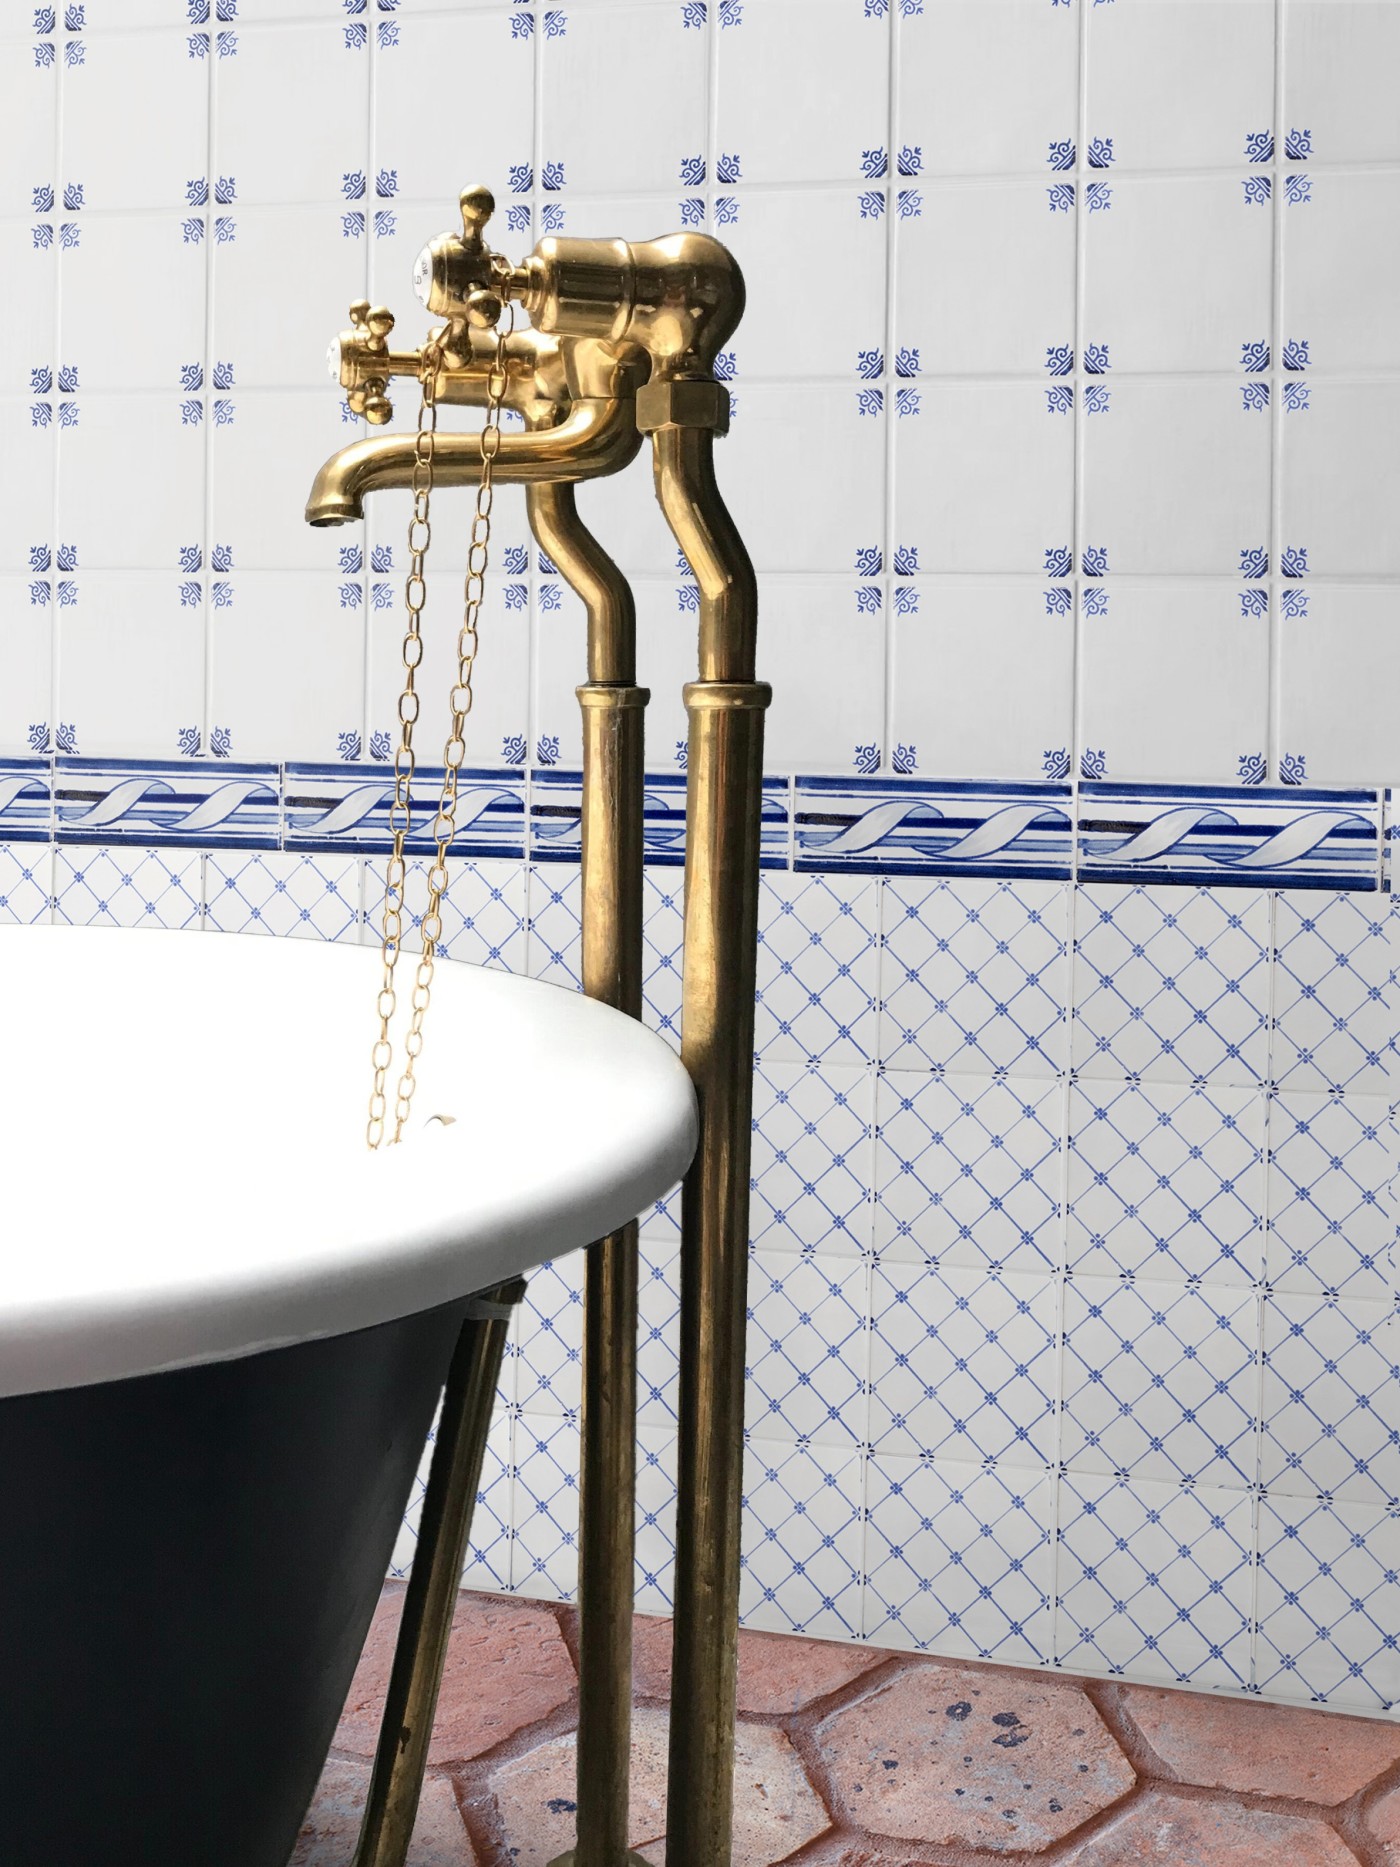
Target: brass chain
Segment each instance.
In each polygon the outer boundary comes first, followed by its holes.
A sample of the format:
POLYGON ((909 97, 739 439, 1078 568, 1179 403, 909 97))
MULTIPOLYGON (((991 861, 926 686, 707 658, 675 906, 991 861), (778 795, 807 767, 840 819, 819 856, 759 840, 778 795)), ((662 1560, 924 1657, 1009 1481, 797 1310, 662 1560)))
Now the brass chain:
MULTIPOLYGON (((391 1031, 397 1008, 396 968, 402 944, 407 875, 406 847, 411 823, 411 791, 417 765, 413 739, 421 708, 415 684, 423 653, 421 619, 426 600, 424 568, 432 534, 431 515, 437 424, 437 378, 444 356, 436 337, 423 346, 420 373, 420 402, 411 485, 413 502, 408 532, 409 569, 405 584, 406 628, 402 646, 404 682, 399 702, 400 737, 394 760, 394 794, 390 809, 392 849, 386 869, 381 931, 382 979, 377 1001, 380 1029, 372 1051, 373 1081, 365 1139, 371 1151, 385 1144, 388 1115, 387 1083, 394 1052, 391 1031)), ((473 671, 479 644, 479 619, 489 558, 495 463, 501 440, 500 419, 507 382, 503 345, 513 326, 514 306, 506 306, 504 331, 498 327, 486 388, 485 421, 480 436, 481 468, 471 529, 457 650, 457 673, 449 698, 451 722, 443 757, 444 779, 433 822, 434 858, 428 872, 428 901, 420 923, 422 946, 411 995, 409 1024, 403 1039, 404 1061, 395 1092, 392 1143, 399 1142, 410 1114, 442 927, 441 909, 448 887, 447 860, 455 834, 460 773, 465 755, 464 725, 473 705, 473 671)))

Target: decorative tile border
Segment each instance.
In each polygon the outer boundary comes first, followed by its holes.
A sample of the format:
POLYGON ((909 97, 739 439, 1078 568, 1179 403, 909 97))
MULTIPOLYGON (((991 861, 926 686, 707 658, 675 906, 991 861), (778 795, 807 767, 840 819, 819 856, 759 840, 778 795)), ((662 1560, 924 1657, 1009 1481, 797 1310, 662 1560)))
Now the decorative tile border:
POLYGON ((53 782, 58 843, 159 846, 277 848, 279 839, 281 804, 278 766, 195 761, 166 762, 58 757, 54 764, 53 782))
POLYGON ((1079 789, 1079 879, 1374 891, 1380 888, 1380 792, 1363 790, 1252 789, 1246 796, 1207 787, 1085 784, 1079 789))
MULTIPOLYGON (((581 771, 547 770, 534 772, 531 783, 530 812, 530 851, 535 860, 577 862, 581 854, 581 771)), ((687 779, 683 773, 648 774, 645 781, 643 834, 644 860, 649 866, 683 866, 687 779)), ((764 778, 761 811, 761 866, 767 869, 787 869, 790 865, 790 780, 779 775, 764 778)))
MULTIPOLYGON (((1390 888, 1395 794, 1371 789, 1220 789, 1208 786, 973 782, 820 776, 764 778, 761 864, 769 871, 986 877, 1372 892, 1390 888)), ((104 760, 61 756, 0 760, 0 841, 278 849, 306 853, 383 854, 391 848, 392 770, 385 764, 234 764, 222 761, 104 760)), ((576 769, 470 768, 462 773, 454 855, 576 863, 580 854, 581 775, 576 769)), ((649 773, 645 782, 644 857, 649 867, 681 867, 684 860, 685 774, 649 773)), ((429 854, 442 769, 424 766, 415 776, 410 853, 429 854)))

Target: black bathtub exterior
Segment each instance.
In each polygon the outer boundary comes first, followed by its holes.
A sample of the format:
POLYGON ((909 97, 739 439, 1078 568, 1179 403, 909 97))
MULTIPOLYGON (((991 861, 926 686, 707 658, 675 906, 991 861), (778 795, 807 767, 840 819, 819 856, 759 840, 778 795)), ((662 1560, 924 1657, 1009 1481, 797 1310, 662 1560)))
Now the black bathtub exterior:
POLYGON ((465 1308, 461 1302, 350 1334, 191 1369, 0 1401, 0 1860, 15 1867, 284 1867, 319 1776, 368 1628, 465 1308))

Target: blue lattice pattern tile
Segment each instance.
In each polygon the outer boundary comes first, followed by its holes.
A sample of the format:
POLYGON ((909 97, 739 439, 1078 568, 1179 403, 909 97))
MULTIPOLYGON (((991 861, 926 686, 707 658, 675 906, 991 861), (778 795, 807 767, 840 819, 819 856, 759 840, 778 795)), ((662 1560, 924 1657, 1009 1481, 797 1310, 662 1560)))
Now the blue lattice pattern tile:
MULTIPOLYGON (((295 763, 285 766, 285 844, 288 849, 384 854, 391 850, 393 838, 390 810, 394 795, 394 776, 388 764, 342 765, 295 763)), ((525 773, 515 768, 463 768, 459 778, 453 850, 457 857, 523 859, 525 846, 525 773)), ((411 818, 407 846, 414 855, 431 855, 435 849, 434 826, 443 778, 442 768, 419 765, 411 787, 411 818)))
POLYGON ((1336 790, 1252 787, 1248 793, 1187 785, 1159 786, 1086 782, 1078 792, 1078 880, 1177 882, 1258 887, 1377 891, 1380 885, 1380 794, 1373 790, 1336 790))
POLYGON ((1391 1104, 1382 1098, 1277 1094, 1268 1101, 1269 1142, 1267 1272, 1270 1283, 1279 1290, 1388 1302, 1395 1289, 1395 1214, 1390 1183, 1397 1161, 1391 1104))
POLYGON ((1067 1068, 1068 936, 1068 890, 1064 884, 1030 880, 992 881, 977 877, 953 883, 892 879, 884 884, 879 1057, 888 1067, 945 1069, 986 1074, 1053 1075, 1067 1068))
POLYGON ((682 877, 663 871, 647 870, 643 879, 643 1021, 679 1049, 682 1029, 683 905, 682 877))
POLYGON ((1070 1086, 1068 1133, 1068 1267, 1073 1273, 1186 1282, 1203 1278, 1214 1285, 1254 1285, 1264 1273, 1265 1099, 1262 1090, 1221 1086, 1202 1089, 1155 1083, 1136 1084, 1089 1079, 1070 1086))
POLYGON ((929 1456, 965 1462, 987 1459, 1002 1465, 1043 1469, 1054 1457, 1058 1293, 1053 1280, 1010 1273, 994 1275, 963 1267, 920 1267, 879 1262, 872 1272, 869 1446, 881 1455, 929 1456))
POLYGON ((51 917, 53 886, 54 852, 50 845, 0 843, 0 923, 27 925, 47 924, 51 917))
POLYGON ((315 857, 273 851, 245 853, 220 849, 209 853, 205 867, 205 926, 214 931, 295 936, 358 944, 362 933, 361 866, 353 856, 315 857))
POLYGON ((752 1438, 781 1439, 850 1452, 865 1444, 868 1354, 869 1268, 865 1262, 824 1264, 813 1259, 759 1249, 750 1254, 745 1390, 746 1426, 752 1438))
POLYGON ((870 1247, 873 1086, 869 1071, 833 1066, 819 1067, 761 1061, 755 1070, 749 1238, 755 1247, 816 1254, 825 1262, 864 1254, 870 1247))
POLYGON ((205 880, 203 856, 179 850, 124 847, 84 849, 64 846, 55 851, 53 891, 55 923, 80 926, 157 927, 168 929, 198 929, 202 925, 205 880))
POLYGON ((280 842, 280 776, 278 766, 192 760, 164 762, 58 757, 53 770, 57 841, 61 843, 136 844, 144 846, 276 850, 280 842))
MULTIPOLYGON (((560 768, 545 768, 531 773, 529 814, 531 860, 579 862, 581 852, 582 772, 560 768)), ((650 866, 682 866, 685 855, 686 774, 654 771, 646 775, 643 802, 643 860, 650 866)), ((760 812, 760 862, 764 869, 787 869, 790 859, 790 779, 775 775, 763 778, 760 812)))
POLYGON ((540 865, 530 869, 528 890, 529 916, 528 970, 531 977, 542 979, 569 989, 582 989, 581 915, 581 883, 578 869, 540 865))
POLYGON ((1259 1503, 1255 1686, 1262 1694, 1372 1712, 1392 1712, 1400 1699, 1400 1512, 1355 1504, 1270 1494, 1259 1503))
POLYGON ((748 1626, 835 1640, 858 1638, 861 1630, 864 1467, 864 1452, 844 1453, 836 1448, 749 1437, 746 1443, 740 1604, 742 1620, 748 1626))
MULTIPOLYGON (((470 861, 454 859, 447 861, 448 889, 440 910, 442 929, 437 951, 447 958, 516 973, 525 973, 527 952, 527 873, 521 864, 507 861, 470 861)), ((430 862, 420 859, 407 864, 403 951, 421 952, 421 923, 427 904, 430 862)), ((384 864, 371 859, 365 863, 365 930, 373 944, 382 921, 384 864)))
POLYGON ((1348 1093, 1383 1094, 1389 1089, 1400 999, 1395 986, 1397 946, 1394 904, 1389 895, 1303 893, 1280 890, 1274 898, 1273 1021, 1270 1076, 1284 1089, 1345 1089, 1348 1093))
POLYGON ((1074 831, 1070 787, 1056 784, 965 784, 883 778, 866 784, 857 779, 798 776, 795 780, 793 810, 795 868, 828 872, 950 874, 1069 879, 1072 870, 1074 831))
POLYGON ((581 1378, 585 1252, 575 1251, 537 1266, 529 1275, 526 1295, 519 1308, 516 1360, 516 1401, 521 1412, 576 1415, 581 1405, 581 1378))
POLYGON ((1022 1666, 1047 1664, 1052 1647, 1052 1478, 1033 1469, 903 1457, 876 1452, 868 1459, 866 1486, 867 1529, 862 1635, 876 1644, 957 1654, 1022 1666))
POLYGON ((874 1245, 882 1261, 971 1265, 992 1271, 1049 1272, 1063 1267, 1065 1233, 1062 1204, 1064 1084, 1033 1079, 938 1076, 890 1070, 877 1077, 874 1245))
POLYGON ((843 1063, 872 1061, 875 1054, 879 953, 878 883, 839 876, 786 875, 764 877, 759 904, 755 1046, 760 1057, 843 1063))
POLYGON ((678 1441, 675 1430, 639 1425, 637 1434, 635 1567, 636 1575, 635 1607, 638 1613, 669 1615, 673 1610, 678 1441))
POLYGON ((1214 890, 1106 886, 1076 890, 1072 1065, 1085 1076, 1249 1085, 1266 1079, 1268 1064, 1270 913, 1267 893, 1223 894, 1214 890))
POLYGON ((675 1240, 660 1240, 643 1234, 639 1247, 637 1382, 639 1428, 673 1434, 677 1427, 679 1404, 679 1324, 680 1278, 679 1253, 675 1240))
MULTIPOLYGON (((510 1588, 513 1535, 512 1472, 513 1418, 510 1406, 499 1402, 488 1437, 480 1483, 476 1494, 469 1544, 462 1575, 462 1586, 497 1591, 510 1588)), ((420 1460, 406 1511, 392 1552, 389 1573, 392 1578, 405 1578, 411 1571, 437 1426, 436 1419, 420 1460)))
POLYGON ((1208 1486, 1176 1486, 1078 1472, 1062 1477, 1058 1489, 1057 1597, 1054 1664, 1071 1671, 1126 1676, 1204 1688, 1247 1689, 1252 1677, 1250 1642, 1254 1577, 1254 1494, 1208 1486))
POLYGON ((1258 1439, 1258 1301, 1254 1291, 1074 1276, 1064 1290, 1064 1336, 1059 1457, 1073 1471, 1131 1474, 1134 1481, 1166 1481, 1243 1488, 1255 1483, 1258 1439))
POLYGON ((513 1491, 514 1531, 511 1588, 537 1598, 568 1600, 576 1595, 578 1571, 579 1474, 579 1428, 577 1414, 520 1413, 516 1420, 513 1443, 514 1484, 513 1491))
POLYGON ((1393 1305, 1275 1293, 1264 1302, 1261 1480, 1269 1495, 1332 1498, 1376 1508, 1400 1509, 1400 1417, 1394 1401, 1400 1378, 1400 1326, 1393 1305))
POLYGON ((53 840, 52 763, 48 758, 0 759, 0 843, 53 840))

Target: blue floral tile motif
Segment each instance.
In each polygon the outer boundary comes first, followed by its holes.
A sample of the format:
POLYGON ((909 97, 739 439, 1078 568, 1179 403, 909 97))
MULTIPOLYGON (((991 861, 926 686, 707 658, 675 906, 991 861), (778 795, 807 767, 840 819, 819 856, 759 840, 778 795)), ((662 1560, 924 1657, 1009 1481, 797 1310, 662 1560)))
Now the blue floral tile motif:
POLYGON ((53 775, 58 843, 143 843, 149 846, 231 847, 278 848, 280 820, 278 770, 275 765, 229 764, 194 766, 187 762, 88 759, 60 756, 53 775))
POLYGON ((1047 160, 1048 166, 1055 171, 1071 171, 1076 167, 1077 153, 1075 141, 1071 138, 1049 142, 1047 160))
POLYGON ((1283 349, 1283 367, 1289 372, 1304 371, 1310 367, 1310 341, 1291 339, 1285 341, 1283 349))
POLYGON ((1285 412, 1300 412, 1311 408, 1311 385, 1305 382, 1291 381, 1283 385, 1284 394, 1283 399, 1285 412))
POLYGON ((1082 572, 1084 576, 1096 578, 1104 576, 1108 571, 1108 547, 1085 545, 1082 554, 1082 572))
POLYGON ((1269 592, 1266 588, 1254 588, 1239 592, 1240 616, 1246 619, 1254 619, 1265 617, 1269 614, 1270 603, 1269 592))
POLYGON ((1081 609, 1084 617, 1101 618, 1109 615, 1110 605, 1109 593, 1104 587, 1086 586, 1081 591, 1081 609))
POLYGON ((1311 178, 1304 174, 1289 174, 1284 177, 1285 200, 1288 205, 1309 204, 1313 198, 1311 178))
MULTIPOLYGON (((388 814, 394 790, 392 774, 382 766, 291 763, 284 768, 285 847, 309 852, 386 853, 393 847, 388 814)), ((464 768, 460 780, 454 856, 523 858, 525 842, 525 790, 523 769, 499 768, 487 770, 464 768)), ((435 847, 431 829, 443 779, 442 769, 419 765, 412 789, 412 823, 406 848, 413 854, 431 854, 435 847)))
POLYGON ((1044 777, 1049 780, 1061 782, 1069 779, 1072 767, 1071 758, 1067 747, 1045 749, 1042 756, 1042 767, 1044 777))
POLYGON ((860 172, 865 179, 871 180, 882 179, 889 173, 888 151, 881 147, 863 149, 860 159, 860 172))
POLYGON ((1045 612, 1047 616, 1067 616, 1071 614, 1074 606, 1073 589, 1069 586, 1053 586, 1044 592, 1045 612))
POLYGON ((850 779, 799 776, 795 781, 795 869, 880 874, 949 872, 1013 877, 1019 875, 1066 879, 1071 871, 1072 825, 1069 787, 1043 784, 957 784, 915 779, 877 779, 869 784, 850 779))
POLYGON ((1259 547, 1240 548, 1240 575, 1248 580, 1266 577, 1269 570, 1269 555, 1266 549, 1259 547))
MULTIPOLYGON (((582 772, 556 766, 533 773, 530 806, 530 856, 533 861, 578 863, 581 853, 582 772)), ((677 744, 679 772, 649 772, 644 783, 643 861, 650 866, 679 867, 684 865, 686 779, 684 774, 686 742, 677 744)), ((760 825, 761 866, 767 870, 789 867, 790 826, 788 779, 769 775, 763 779, 760 825)))
POLYGON ((1086 780, 1102 779, 1107 769, 1106 753, 1104 749, 1085 748, 1080 753, 1080 778, 1086 780))
POLYGON ((1311 790, 1306 804, 1278 789, 1255 786, 1247 803, 1238 792, 1207 787, 1101 784, 1080 791, 1079 831, 1080 879, 1145 882, 1167 881, 1260 888, 1313 888, 1369 891, 1379 887, 1379 794, 1363 790, 1311 790))
POLYGON ((1075 187, 1073 183, 1060 183, 1046 188, 1049 211, 1071 213, 1075 203, 1075 187))
POLYGON ((1308 547, 1285 546, 1280 559, 1280 569, 1283 576, 1290 579, 1302 578, 1308 574, 1308 547))
POLYGON ((866 381, 880 380, 884 370, 884 357, 882 349, 875 348, 857 351, 857 373, 860 379, 866 381))
POLYGON ((1265 783, 1267 776, 1267 761, 1261 751, 1238 755, 1237 774, 1240 784, 1250 786, 1259 786, 1265 783))
POLYGON ((1107 373, 1111 367, 1108 344, 1091 344, 1085 347, 1083 361, 1085 373, 1091 375, 1101 375, 1107 373))
POLYGON ((1272 179, 1266 175, 1244 177, 1241 184, 1243 191, 1244 201, 1247 206, 1268 205, 1272 195, 1272 179))
POLYGON ((855 592, 856 614, 863 615, 878 613, 883 608, 883 591, 877 586, 865 585, 857 588, 855 592))
POLYGON ((1054 377, 1070 376, 1074 367, 1074 353, 1072 345, 1062 344, 1057 346, 1047 347, 1045 365, 1047 372, 1054 377))
POLYGON ((1246 135, 1244 148, 1247 160, 1253 163, 1265 163, 1273 161, 1274 149, 1274 137, 1272 131, 1267 129, 1250 132, 1246 135))
POLYGON ((1241 403, 1243 412, 1264 412, 1270 407, 1270 385, 1266 382, 1251 382, 1240 385, 1241 403))
POLYGON ((894 365, 896 377, 911 378, 918 375, 921 367, 920 348, 903 346, 896 352, 894 365))
POLYGON ((1086 204, 1090 213, 1102 212, 1111 208, 1113 195, 1112 188, 1108 183, 1100 181, 1091 181, 1086 185, 1085 192, 1086 204))
POLYGON ((1266 339, 1243 342, 1241 346, 1241 366, 1246 372, 1255 373, 1266 371, 1270 365, 1270 345, 1266 339))
POLYGON ((1284 617, 1290 619, 1302 619, 1309 615, 1309 591, 1301 588, 1285 588, 1281 593, 1281 612, 1284 617))
POLYGON ((1074 391, 1072 385, 1058 384, 1045 390, 1047 412, 1051 414, 1067 414, 1072 411, 1074 404, 1074 391))
POLYGON ((1088 167, 1100 169, 1110 167, 1114 161, 1114 143, 1112 137, 1091 139, 1087 151, 1088 167))
POLYGON ((681 9, 682 25, 685 29, 702 30, 706 24, 708 13, 706 0, 684 0, 681 9))
POLYGON ((52 836, 53 810, 50 760, 42 757, 0 759, 0 843, 23 841, 49 842, 52 836))
POLYGON ((870 743, 855 746, 853 753, 852 763, 855 770, 865 776, 878 772, 882 761, 882 750, 878 744, 870 743))
POLYGON ((1285 138, 1285 156, 1287 160, 1296 161, 1308 158, 1312 153, 1312 141, 1310 129, 1289 128, 1285 138))
POLYGON ((895 407, 898 418, 920 415, 922 408, 922 398, 919 390, 911 387, 898 387, 895 393, 895 407))
POLYGON ((857 198, 860 219, 864 220, 881 218, 885 212, 886 198, 883 190, 874 189, 861 192, 857 198))
POLYGON ((1053 577, 1066 577, 1072 574, 1073 563, 1072 552, 1068 545, 1046 547, 1044 551, 1044 569, 1046 574, 1053 577))

